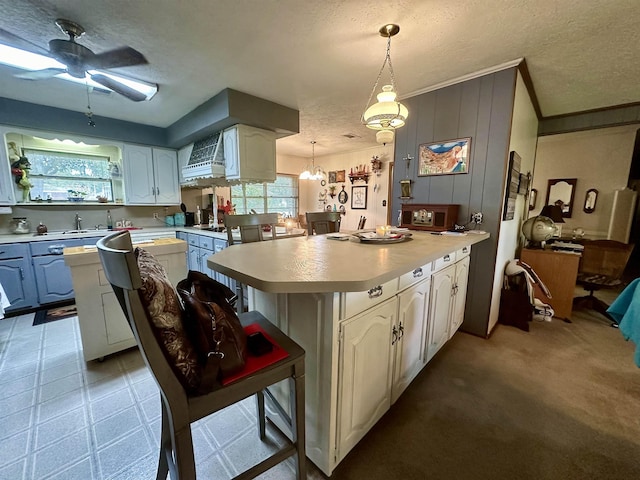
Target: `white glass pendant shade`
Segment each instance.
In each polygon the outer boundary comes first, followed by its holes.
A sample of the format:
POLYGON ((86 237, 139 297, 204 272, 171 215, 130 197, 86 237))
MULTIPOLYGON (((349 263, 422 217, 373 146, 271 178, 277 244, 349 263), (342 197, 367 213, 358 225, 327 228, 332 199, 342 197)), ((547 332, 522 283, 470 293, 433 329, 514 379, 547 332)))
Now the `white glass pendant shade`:
POLYGON ((365 112, 363 116, 364 121, 367 127, 372 129, 379 130, 393 128, 398 128, 403 126, 408 116, 408 111, 406 107, 396 100, 396 95, 391 85, 386 85, 382 87, 382 92, 377 95, 378 102, 370 106, 365 112))
POLYGON ((376 139, 377 143, 385 144, 394 142, 394 137, 395 135, 394 130, 388 129, 382 129, 384 130, 379 130, 376 134, 376 139))

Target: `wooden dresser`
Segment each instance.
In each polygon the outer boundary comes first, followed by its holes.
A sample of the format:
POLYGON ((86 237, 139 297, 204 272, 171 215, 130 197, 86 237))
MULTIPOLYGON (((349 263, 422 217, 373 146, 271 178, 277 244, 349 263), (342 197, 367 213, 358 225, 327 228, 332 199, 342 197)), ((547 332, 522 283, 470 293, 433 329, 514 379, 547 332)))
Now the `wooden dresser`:
POLYGON ((536 284, 535 289, 535 296, 544 302, 550 304, 554 310, 555 316, 562 319, 570 321, 571 317, 574 293, 581 254, 543 249, 530 249, 524 248, 521 253, 521 260, 531 266, 549 290, 553 298, 548 300, 536 284))

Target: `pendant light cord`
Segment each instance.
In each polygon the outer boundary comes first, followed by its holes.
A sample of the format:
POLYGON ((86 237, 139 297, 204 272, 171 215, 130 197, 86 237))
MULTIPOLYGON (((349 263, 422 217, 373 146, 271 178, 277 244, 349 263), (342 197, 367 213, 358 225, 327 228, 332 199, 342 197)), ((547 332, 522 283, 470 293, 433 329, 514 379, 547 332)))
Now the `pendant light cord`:
POLYGON ((391 60, 390 51, 391 40, 391 36, 388 37, 386 52, 385 58, 376 80, 373 87, 369 98, 362 115, 362 120, 364 123, 364 111, 366 111, 369 106, 378 86, 380 80, 386 64, 388 63, 393 91, 396 92, 395 77, 391 60))
POLYGON ((88 118, 88 125, 92 127, 95 127, 96 125, 92 118, 93 113, 92 112, 90 102, 90 91, 88 82, 86 76, 85 77, 85 82, 87 98, 87 106, 88 110, 85 114, 88 118))

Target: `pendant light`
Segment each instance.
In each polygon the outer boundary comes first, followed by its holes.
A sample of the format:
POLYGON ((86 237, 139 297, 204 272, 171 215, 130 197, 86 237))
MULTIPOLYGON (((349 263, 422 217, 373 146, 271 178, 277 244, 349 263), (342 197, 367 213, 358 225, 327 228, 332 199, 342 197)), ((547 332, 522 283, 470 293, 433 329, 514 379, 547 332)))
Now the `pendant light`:
POLYGON ((299 175, 299 179, 306 180, 321 180, 325 177, 325 173, 321 166, 315 166, 315 145, 316 141, 311 141, 312 149, 312 157, 311 164, 306 166, 304 171, 299 175))
POLYGON ((403 126, 408 115, 408 111, 406 107, 396 100, 397 93, 396 89, 394 72, 392 65, 390 53, 391 37, 396 35, 400 29, 399 25, 391 24, 387 24, 379 29, 380 35, 387 38, 387 46, 385 58, 374 85, 361 120, 363 124, 372 129, 377 130, 376 139, 378 143, 386 144, 393 141, 395 129, 403 126), (369 105, 377 88, 384 69, 388 63, 391 81, 391 85, 384 85, 381 92, 377 96, 378 102, 370 106, 369 105))

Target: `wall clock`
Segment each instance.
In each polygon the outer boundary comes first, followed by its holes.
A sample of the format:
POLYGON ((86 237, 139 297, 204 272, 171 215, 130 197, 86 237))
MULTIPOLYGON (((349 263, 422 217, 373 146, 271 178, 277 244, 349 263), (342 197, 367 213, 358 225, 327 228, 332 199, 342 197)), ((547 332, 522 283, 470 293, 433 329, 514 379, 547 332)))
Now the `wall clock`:
POLYGON ((338 197, 338 201, 342 204, 343 204, 347 203, 348 199, 348 195, 344 188, 345 188, 343 184, 341 192, 339 192, 338 197))

